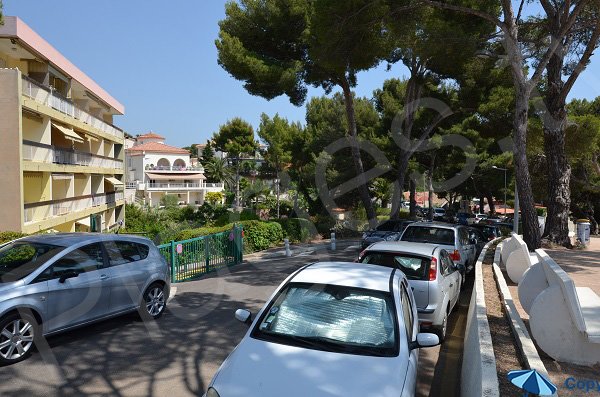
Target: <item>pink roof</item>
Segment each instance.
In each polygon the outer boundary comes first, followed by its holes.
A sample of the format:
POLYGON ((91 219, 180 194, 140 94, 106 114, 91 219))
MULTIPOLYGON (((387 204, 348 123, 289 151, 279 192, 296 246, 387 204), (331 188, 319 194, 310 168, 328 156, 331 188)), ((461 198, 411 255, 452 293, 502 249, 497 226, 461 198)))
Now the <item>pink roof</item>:
POLYGON ((114 98, 83 72, 74 65, 57 50, 20 19, 12 16, 4 16, 4 25, 0 27, 0 37, 16 37, 63 72, 81 84, 91 92, 121 114, 124 114, 125 109, 123 105, 114 98))
POLYGON ((160 153, 183 154, 189 154, 189 150, 179 148, 161 143, 155 142, 148 142, 143 144, 134 146, 126 150, 129 152, 153 152, 160 153))
POLYGON ((165 139, 164 137, 155 133, 151 131, 151 132, 135 137, 138 139, 165 139))

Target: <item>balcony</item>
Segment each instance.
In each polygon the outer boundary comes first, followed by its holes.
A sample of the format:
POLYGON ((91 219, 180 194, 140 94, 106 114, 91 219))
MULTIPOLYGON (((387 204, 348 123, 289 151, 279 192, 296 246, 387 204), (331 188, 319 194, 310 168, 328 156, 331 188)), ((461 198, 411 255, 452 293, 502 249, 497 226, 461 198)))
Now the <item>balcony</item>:
POLYGON ((23 140, 22 151, 23 160, 37 162, 70 165, 76 165, 112 169, 123 170, 123 161, 121 160, 80 151, 56 147, 57 146, 43 144, 31 141, 23 140))
POLYGON ((116 127, 110 124, 105 122, 74 105, 70 100, 62 97, 58 93, 53 92, 52 88, 46 87, 26 76, 22 76, 22 85, 23 95, 37 102, 52 108, 64 114, 74 118, 103 132, 121 139, 124 137, 123 131, 116 127))
POLYGON ((147 165, 145 168, 146 171, 157 171, 170 172, 168 171, 177 172, 187 172, 204 173, 204 168, 202 167, 194 167, 188 166, 190 167, 172 166, 153 166, 147 165))
POLYGON ((43 221, 51 218, 81 211, 107 204, 115 204, 116 202, 124 199, 124 192, 112 192, 62 199, 36 203, 26 203, 24 207, 24 223, 43 221))
POLYGON ((146 186, 147 190, 201 190, 205 188, 205 184, 201 183, 147 183, 146 186))

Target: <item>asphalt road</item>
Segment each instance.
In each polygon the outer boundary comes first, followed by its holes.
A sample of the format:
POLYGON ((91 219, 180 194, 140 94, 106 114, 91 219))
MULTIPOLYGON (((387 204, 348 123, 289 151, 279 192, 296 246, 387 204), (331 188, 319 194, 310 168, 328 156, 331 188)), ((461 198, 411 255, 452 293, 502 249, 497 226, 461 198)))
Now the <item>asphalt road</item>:
MULTIPOLYGON (((353 260, 357 254, 356 248, 340 243, 336 251, 319 250, 314 252, 304 252, 292 258, 252 258, 249 262, 220 272, 197 281, 175 284, 177 291, 164 316, 156 322, 143 323, 134 314, 124 316, 49 338, 47 346, 42 348, 26 361, 7 367, 0 367, 0 396, 201 396, 218 367, 243 336, 248 328, 235 320, 233 315, 236 308, 247 308, 256 313, 273 291, 291 272, 307 263, 319 260, 353 260)), ((440 347, 421 350, 418 396, 457 396, 466 313, 470 294, 468 289, 463 292, 459 309, 450 317, 448 340, 440 347)))

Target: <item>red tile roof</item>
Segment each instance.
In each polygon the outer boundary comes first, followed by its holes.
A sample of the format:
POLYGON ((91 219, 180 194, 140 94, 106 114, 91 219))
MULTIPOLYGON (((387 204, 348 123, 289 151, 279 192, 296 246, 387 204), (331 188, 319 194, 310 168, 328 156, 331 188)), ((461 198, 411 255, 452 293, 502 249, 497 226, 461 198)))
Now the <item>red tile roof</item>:
POLYGON ((137 137, 137 139, 165 139, 164 137, 153 132, 149 132, 149 133, 144 134, 137 137))
POLYGON ((134 146, 127 150, 130 152, 153 152, 160 153, 183 154, 188 154, 189 156, 189 151, 185 149, 175 147, 161 143, 157 142, 148 142, 143 144, 134 146))

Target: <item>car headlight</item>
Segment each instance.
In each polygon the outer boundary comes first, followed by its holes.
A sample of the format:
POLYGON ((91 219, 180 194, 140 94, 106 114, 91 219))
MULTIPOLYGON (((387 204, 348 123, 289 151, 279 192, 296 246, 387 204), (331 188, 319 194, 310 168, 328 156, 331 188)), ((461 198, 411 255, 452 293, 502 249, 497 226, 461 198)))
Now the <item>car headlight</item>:
POLYGON ((216 390, 212 387, 210 387, 207 391, 205 397, 220 397, 220 396, 216 390))
POLYGON ((386 241, 396 241, 398 237, 398 235, 396 234, 389 234, 391 235, 387 235, 385 238, 386 241))

